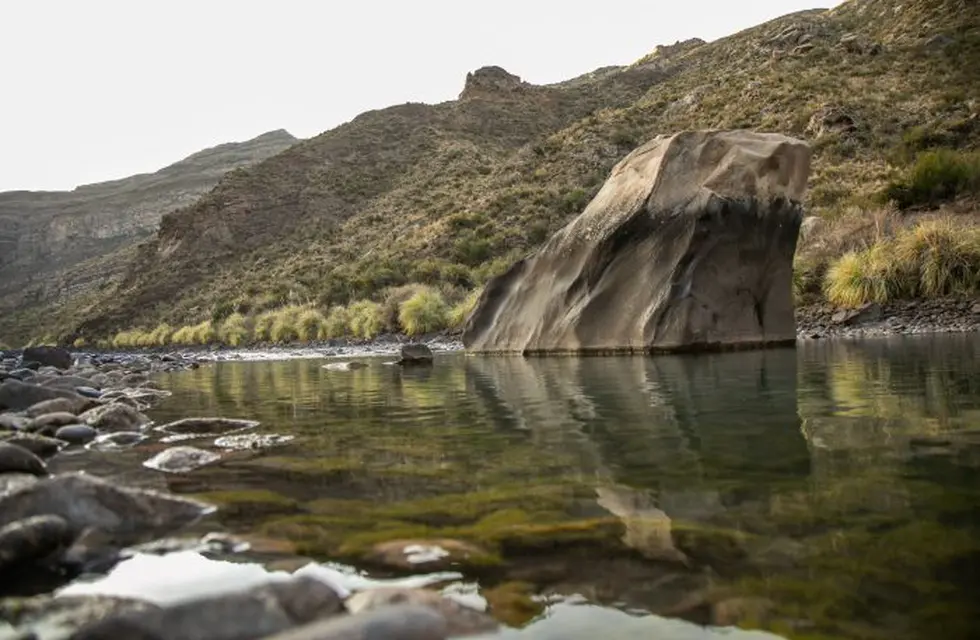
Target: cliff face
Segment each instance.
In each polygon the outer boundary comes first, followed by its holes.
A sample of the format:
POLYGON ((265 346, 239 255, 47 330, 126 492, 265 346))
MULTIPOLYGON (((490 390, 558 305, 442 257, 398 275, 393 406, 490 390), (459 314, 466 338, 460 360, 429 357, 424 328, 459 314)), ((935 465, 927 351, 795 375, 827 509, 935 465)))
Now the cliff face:
POLYGON ((110 279, 124 267, 132 244, 153 234, 164 213, 191 204, 214 187, 222 176, 236 168, 248 166, 276 154, 297 142, 288 132, 280 130, 267 133, 246 142, 225 144, 203 150, 154 173, 137 175, 118 180, 81 186, 71 191, 57 192, 12 191, 0 193, 0 312, 33 305, 63 301, 110 279))

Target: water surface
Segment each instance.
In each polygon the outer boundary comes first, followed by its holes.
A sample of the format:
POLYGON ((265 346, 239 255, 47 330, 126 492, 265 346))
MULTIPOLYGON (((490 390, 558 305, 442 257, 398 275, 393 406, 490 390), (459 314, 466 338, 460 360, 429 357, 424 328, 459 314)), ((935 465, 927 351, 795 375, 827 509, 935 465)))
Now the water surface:
POLYGON ((159 381, 175 394, 151 413, 157 422, 198 414, 261 419, 260 432, 296 436, 289 442, 266 450, 224 453, 221 461, 182 476, 152 472, 135 465, 166 446, 153 442, 127 453, 86 454, 84 465, 98 464, 133 481, 214 499, 225 506, 210 523, 252 537, 269 567, 286 566, 293 556, 358 567, 384 579, 400 575, 368 561, 373 544, 387 540, 435 537, 465 540, 487 549, 486 563, 458 568, 464 583, 488 600, 506 623, 544 637, 595 637, 595 631, 634 638, 656 628, 665 637, 706 637, 694 627, 643 627, 666 616, 703 625, 738 624, 792 638, 969 638, 980 628, 976 589, 980 575, 980 438, 962 435, 980 427, 980 335, 950 335, 841 342, 801 342, 797 348, 701 356, 525 359, 443 355, 431 369, 402 370, 370 357, 366 370, 327 371, 323 360, 232 362, 166 376, 159 381))

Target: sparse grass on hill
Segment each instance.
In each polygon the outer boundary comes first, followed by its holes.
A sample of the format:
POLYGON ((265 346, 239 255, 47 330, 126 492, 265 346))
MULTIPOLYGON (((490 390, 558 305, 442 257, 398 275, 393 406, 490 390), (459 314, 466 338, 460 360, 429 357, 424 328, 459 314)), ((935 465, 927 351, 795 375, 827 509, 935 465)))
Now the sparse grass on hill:
POLYGON ((848 252, 831 264, 825 276, 824 291, 829 302, 845 307, 855 307, 868 302, 883 303, 898 299, 931 298, 950 296, 980 296, 980 226, 963 224, 948 216, 924 221, 898 231, 894 236, 880 238, 866 249, 848 252))
POLYGON ((915 206, 935 206, 959 197, 970 196, 980 196, 980 152, 962 152, 949 149, 938 149, 921 155, 903 177, 890 183, 883 194, 886 199, 894 201, 903 209, 915 206))

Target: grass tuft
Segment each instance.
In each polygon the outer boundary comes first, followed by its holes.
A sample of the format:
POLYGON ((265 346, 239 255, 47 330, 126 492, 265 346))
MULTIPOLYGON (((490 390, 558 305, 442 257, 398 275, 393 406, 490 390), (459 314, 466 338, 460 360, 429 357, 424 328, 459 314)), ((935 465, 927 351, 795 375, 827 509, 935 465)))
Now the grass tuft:
POLYGON ((443 330, 449 326, 450 309, 439 291, 430 287, 420 287, 415 294, 401 305, 399 313, 399 322, 406 333, 411 336, 443 330))
POLYGON ((354 336, 366 339, 370 339, 379 335, 383 328, 382 310, 380 304, 367 300, 360 300, 350 305, 348 312, 348 319, 350 332, 354 336))
POLYGON ((963 225, 948 217, 924 221, 899 231, 895 236, 881 239, 867 249, 849 252, 831 264, 826 274, 823 288, 828 301, 843 307, 855 307, 870 302, 884 303, 895 299, 934 298, 952 295, 980 295, 980 227, 963 225))
POLYGON ((218 331, 218 339, 223 343, 233 347, 239 347, 248 340, 250 336, 248 329, 246 318, 240 313, 233 313, 226 318, 222 323, 218 331))

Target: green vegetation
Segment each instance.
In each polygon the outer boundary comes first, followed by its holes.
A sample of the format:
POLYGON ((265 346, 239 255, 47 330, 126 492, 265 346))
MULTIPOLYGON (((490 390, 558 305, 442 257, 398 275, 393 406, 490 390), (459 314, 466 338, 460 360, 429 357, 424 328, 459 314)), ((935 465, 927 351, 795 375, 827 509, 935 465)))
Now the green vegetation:
POLYGON ((895 299, 932 298, 954 295, 973 296, 980 294, 980 226, 961 224, 948 216, 924 221, 899 230, 894 236, 881 238, 867 248, 859 251, 850 251, 832 263, 826 273, 824 288, 827 299, 834 304, 846 307, 854 307, 869 302, 884 303, 895 299))
POLYGON ((284 344, 348 337, 363 339, 373 339, 383 331, 402 332, 411 336, 459 328, 478 299, 479 291, 470 292, 451 307, 439 290, 426 286, 401 287, 389 294, 384 305, 364 299, 347 307, 336 305, 326 313, 311 305, 292 305, 266 311, 250 316, 235 312, 225 318, 217 327, 209 320, 175 329, 164 323, 152 330, 136 329, 122 331, 100 346, 124 349, 159 347, 170 344, 182 346, 221 344, 235 347, 264 342, 284 344))
POLYGON ((959 197, 980 195, 980 152, 965 152, 948 149, 939 149, 920 155, 907 174, 899 180, 890 183, 883 194, 886 199, 894 201, 903 209, 915 206, 935 206, 959 197))
POLYGON ((411 336, 443 330, 448 326, 450 309, 439 291, 426 287, 420 289, 410 298, 402 304, 399 313, 399 323, 406 333, 411 336))

